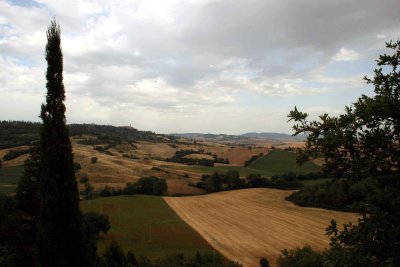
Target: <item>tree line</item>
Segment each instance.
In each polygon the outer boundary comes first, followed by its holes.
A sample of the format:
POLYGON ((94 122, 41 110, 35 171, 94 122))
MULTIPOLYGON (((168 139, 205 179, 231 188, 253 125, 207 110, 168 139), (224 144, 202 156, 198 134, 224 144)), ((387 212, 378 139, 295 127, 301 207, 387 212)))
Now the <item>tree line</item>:
POLYGON ((215 154, 213 154, 209 152, 205 153, 204 150, 195 150, 191 149, 189 150, 177 150, 174 155, 173 157, 165 159, 165 161, 167 161, 186 164, 191 165, 212 166, 214 166, 214 163, 218 163, 229 164, 229 160, 228 159, 220 158, 215 154), (204 158, 195 158, 185 157, 192 154, 202 154, 209 155, 213 157, 212 159, 204 158))
MULTIPOLYGON (((69 124, 68 128, 70 136, 75 136, 92 135, 99 136, 99 141, 108 141, 112 140, 114 142, 118 140, 127 141, 153 141, 162 142, 166 140, 163 136, 150 131, 141 131, 131 127, 119 127, 107 125, 85 124, 69 124)), ((27 145, 31 145, 39 140, 39 132, 43 124, 39 122, 15 121, 0 121, 0 149, 27 145)), ((86 142, 91 142, 90 140, 86 140, 86 142)))
POLYGON ((133 195, 137 194, 154 195, 158 196, 165 195, 168 190, 168 186, 165 179, 153 176, 148 177, 144 177, 137 180, 137 182, 131 183, 127 183, 125 187, 121 189, 122 188, 114 188, 106 187, 99 191, 99 195, 103 197, 115 196, 120 195, 133 195))
POLYGON ((294 173, 288 173, 280 175, 275 175, 270 178, 263 177, 259 174, 250 174, 245 177, 247 178, 241 178, 238 171, 228 171, 223 173, 216 172, 212 174, 208 174, 202 175, 201 181, 197 182, 195 186, 204 190, 208 193, 219 192, 219 191, 252 188, 271 188, 291 190, 304 187, 304 184, 300 181, 306 180, 319 179, 323 177, 321 173, 316 173, 302 174, 298 175, 294 173))

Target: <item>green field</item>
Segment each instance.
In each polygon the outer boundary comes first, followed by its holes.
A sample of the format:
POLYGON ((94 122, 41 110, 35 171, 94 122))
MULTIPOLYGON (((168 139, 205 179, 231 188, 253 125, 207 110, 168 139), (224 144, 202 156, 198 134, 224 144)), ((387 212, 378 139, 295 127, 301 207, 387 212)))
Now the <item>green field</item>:
POLYGON ((211 174, 215 172, 218 172, 223 173, 229 171, 238 171, 241 177, 242 176, 243 177, 248 175, 254 173, 265 175, 271 174, 267 171, 257 170, 253 170, 245 167, 229 166, 218 166, 212 167, 206 166, 184 165, 181 166, 177 165, 164 165, 161 167, 164 167, 174 169, 182 170, 204 174, 211 174))
POLYGON ((293 153, 281 150, 274 150, 269 153, 261 158, 257 160, 247 167, 227 166, 217 166, 213 167, 203 166, 185 165, 181 166, 177 165, 170 165, 162 166, 173 169, 177 169, 199 173, 204 174, 211 174, 215 172, 226 172, 231 170, 239 172, 242 177, 246 176, 250 174, 260 174, 267 177, 269 176, 291 172, 299 174, 303 174, 313 172, 317 172, 321 170, 319 166, 312 162, 307 162, 301 167, 297 165, 296 160, 296 155, 293 153))
POLYGON ((296 154, 291 152, 280 150, 274 150, 254 162, 247 168, 254 170, 266 171, 270 173, 270 175, 287 173, 288 172, 293 172, 299 174, 304 174, 312 172, 317 172, 321 170, 319 166, 312 162, 307 162, 300 167, 296 162, 296 154))
POLYGON ((300 181, 306 186, 310 186, 322 183, 329 181, 333 180, 331 179, 333 178, 320 178, 322 179, 306 180, 300 181))
POLYGON ((16 190, 17 185, 21 176, 22 176, 24 167, 22 166, 17 166, 13 167, 10 167, 0 168, 0 194, 10 194, 15 192, 16 190))
POLYGON ((98 243, 99 252, 102 252, 105 248, 113 239, 117 241, 125 251, 131 250, 136 255, 143 255, 153 259, 171 254, 182 253, 186 255, 194 255, 196 251, 212 253, 212 247, 195 231, 183 221, 176 214, 165 202, 161 197, 138 195, 133 196, 122 196, 103 198, 81 202, 81 209, 84 211, 93 211, 108 215, 111 222, 111 229, 98 243))

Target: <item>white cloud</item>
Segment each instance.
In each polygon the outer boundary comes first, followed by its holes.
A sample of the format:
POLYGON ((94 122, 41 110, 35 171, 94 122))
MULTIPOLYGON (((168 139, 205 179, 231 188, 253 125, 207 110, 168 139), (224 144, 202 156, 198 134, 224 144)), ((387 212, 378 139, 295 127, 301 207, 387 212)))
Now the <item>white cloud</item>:
MULTIPOLYGON (((62 44, 64 55, 64 80, 67 92, 67 102, 69 121, 89 122, 93 121, 119 125, 130 123, 139 128, 158 131, 181 131, 192 127, 200 131, 201 121, 207 119, 206 131, 222 131, 230 117, 235 125, 225 128, 234 131, 244 129, 258 131, 261 120, 245 115, 249 109, 254 115, 269 114, 268 108, 282 102, 281 106, 272 112, 286 114, 293 101, 304 101, 308 105, 321 102, 322 98, 341 90, 353 90, 360 83, 365 70, 339 75, 328 68, 335 62, 347 61, 345 68, 372 53, 376 55, 383 46, 381 37, 392 38, 400 33, 400 28, 397 23, 400 6, 395 0, 387 1, 383 4, 373 0, 348 2, 334 1, 289 0, 253 1, 201 0, 189 1, 167 0, 112 1, 100 0, 36 0, 39 4, 32 7, 15 6, 4 0, 0 1, 0 97, 19 96, 24 106, 0 106, 0 114, 20 118, 24 116, 23 109, 39 110, 40 102, 32 100, 43 98, 45 87, 44 74, 45 70, 44 49, 46 38, 45 32, 50 20, 55 16, 62 28, 62 44), (247 99, 256 99, 256 104, 247 99)), ((284 118, 281 123, 273 129, 283 129, 288 127, 284 118)))
POLYGON ((359 59, 359 54, 356 52, 352 50, 342 47, 340 50, 333 58, 334 61, 354 61, 359 59))

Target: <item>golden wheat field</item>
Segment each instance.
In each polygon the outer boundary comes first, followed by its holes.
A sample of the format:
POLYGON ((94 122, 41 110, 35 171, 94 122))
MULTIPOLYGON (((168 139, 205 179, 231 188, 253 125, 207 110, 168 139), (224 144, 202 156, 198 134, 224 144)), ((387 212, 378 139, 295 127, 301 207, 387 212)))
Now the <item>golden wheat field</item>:
POLYGON ((325 234, 325 229, 332 218, 336 219, 339 225, 358 219, 356 214, 313 208, 299 207, 284 199, 292 192, 272 189, 246 189, 241 190, 221 192, 207 195, 177 198, 173 197, 164 197, 165 201, 174 209, 177 214, 198 232, 213 246, 226 257, 232 260, 237 261, 247 267, 259 266, 260 257, 266 257, 272 266, 276 266, 276 259, 283 249, 306 245, 307 244, 318 250, 328 247, 329 241, 325 234))

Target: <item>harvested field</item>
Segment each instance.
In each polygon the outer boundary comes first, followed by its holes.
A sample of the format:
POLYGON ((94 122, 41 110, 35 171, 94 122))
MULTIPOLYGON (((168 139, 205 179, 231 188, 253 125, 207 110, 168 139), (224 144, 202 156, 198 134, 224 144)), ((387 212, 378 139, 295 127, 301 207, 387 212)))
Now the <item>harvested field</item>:
POLYGON ((244 166, 245 162, 250 159, 253 155, 259 155, 260 153, 267 154, 269 150, 266 148, 255 148, 249 149, 246 147, 235 147, 233 148, 229 148, 229 149, 226 153, 225 157, 229 158, 230 164, 230 165, 235 166, 244 166))
POLYGON ((248 267, 259 266, 259 258, 267 257, 272 266, 276 266, 276 260, 281 251, 285 248, 293 248, 307 244, 318 250, 328 247, 329 241, 325 234, 325 229, 333 217, 338 221, 338 225, 357 220, 357 214, 313 208, 299 207, 284 199, 292 192, 272 189, 247 189, 245 190, 229 191, 206 195, 180 198, 168 197, 164 198, 180 217, 195 229, 212 245, 227 258, 239 262, 248 267))
POLYGON ((164 158, 168 158, 172 157, 175 153, 177 149, 178 148, 174 148, 167 144, 163 143, 154 143, 141 141, 135 144, 136 145, 138 149, 139 155, 148 156, 159 157, 164 158))
POLYGON ((213 158, 213 156, 205 154, 190 154, 183 157, 185 158, 200 159, 207 159, 212 160, 213 158))

